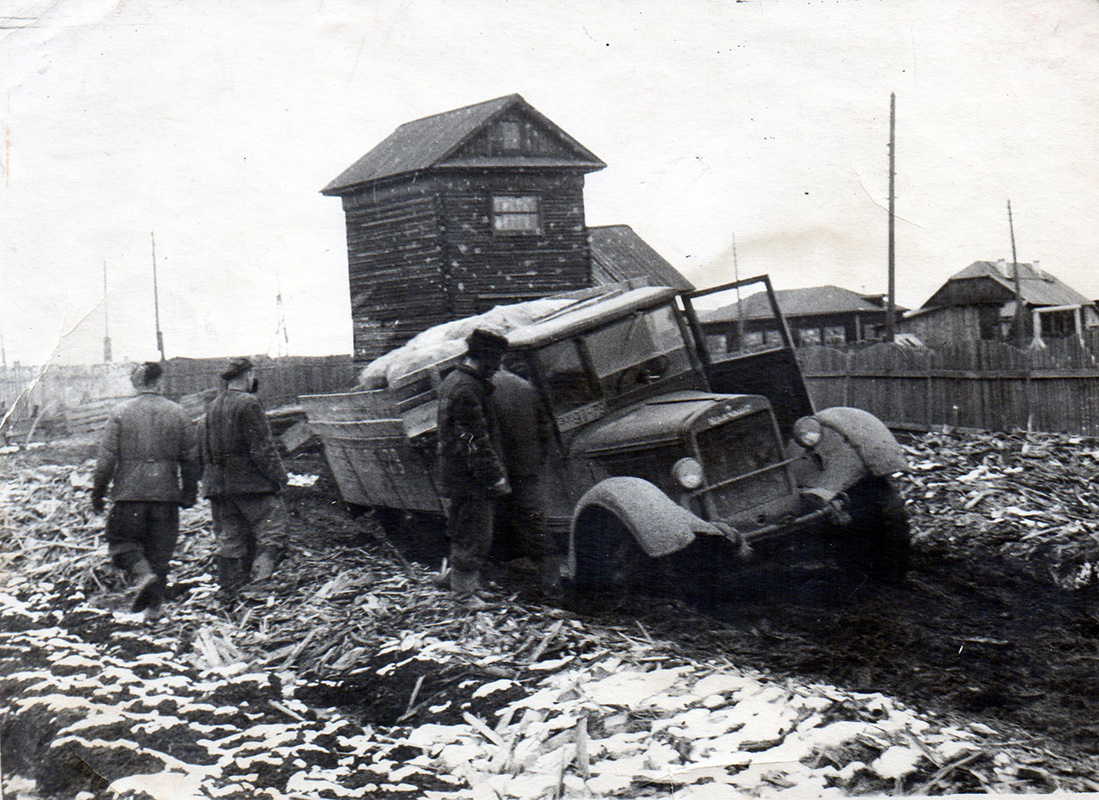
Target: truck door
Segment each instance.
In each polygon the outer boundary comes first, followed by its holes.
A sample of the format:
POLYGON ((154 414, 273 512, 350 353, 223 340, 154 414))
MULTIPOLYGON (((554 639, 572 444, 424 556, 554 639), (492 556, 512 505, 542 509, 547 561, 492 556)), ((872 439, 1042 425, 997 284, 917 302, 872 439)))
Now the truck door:
POLYGON ((764 275, 680 295, 681 303, 712 391, 728 394, 760 394, 770 399, 783 437, 790 437, 793 424, 798 418, 814 413, 814 406, 803 377, 788 327, 780 309, 768 276, 764 275))

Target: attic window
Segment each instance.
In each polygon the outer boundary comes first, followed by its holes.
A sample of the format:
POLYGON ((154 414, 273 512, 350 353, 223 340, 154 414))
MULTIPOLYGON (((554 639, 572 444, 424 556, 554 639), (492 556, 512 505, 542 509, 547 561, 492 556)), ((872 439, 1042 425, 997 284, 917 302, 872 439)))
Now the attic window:
POLYGON ((498 195, 492 197, 492 224, 494 233, 507 235, 542 234, 539 197, 534 196, 498 195))
POLYGON ((521 134, 520 123, 516 121, 504 121, 500 123, 502 140, 501 144, 503 153, 519 153, 521 149, 521 134))

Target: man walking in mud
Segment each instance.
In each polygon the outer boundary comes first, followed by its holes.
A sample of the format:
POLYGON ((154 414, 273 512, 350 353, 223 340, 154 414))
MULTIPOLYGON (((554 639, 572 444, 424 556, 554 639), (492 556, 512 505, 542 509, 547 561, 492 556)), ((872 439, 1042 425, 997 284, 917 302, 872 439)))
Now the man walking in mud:
POLYGON ((258 385, 252 362, 246 358, 233 358, 221 376, 226 386, 208 407, 200 444, 204 469, 202 482, 204 496, 210 500, 217 545, 218 581, 224 597, 230 600, 247 582, 265 580, 273 574, 284 554, 288 533, 287 513, 279 493, 289 480, 281 461, 263 408, 255 393, 258 385))
POLYGON ((489 400, 492 389, 491 379, 496 372, 507 346, 506 338, 491 331, 476 328, 468 337, 466 358, 446 377, 439 390, 438 420, 439 442, 439 492, 449 499, 447 513, 447 533, 450 540, 451 587, 460 597, 473 597, 480 587, 480 573, 491 550, 496 500, 510 491, 502 455, 500 431, 494 408, 489 400))
POLYGON ((164 597, 170 561, 177 543, 179 507, 190 507, 195 503, 199 470, 194 427, 180 405, 160 395, 162 364, 148 361, 135 369, 130 378, 139 394, 113 408, 100 443, 93 479, 92 502, 95 512, 103 513, 108 488, 113 501, 105 528, 111 561, 126 573, 135 591, 132 608, 156 617, 164 597))

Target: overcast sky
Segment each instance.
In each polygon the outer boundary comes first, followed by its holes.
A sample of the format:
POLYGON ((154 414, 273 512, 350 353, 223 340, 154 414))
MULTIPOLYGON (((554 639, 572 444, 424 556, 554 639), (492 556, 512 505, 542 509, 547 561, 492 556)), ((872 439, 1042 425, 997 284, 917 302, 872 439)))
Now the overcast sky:
POLYGON ((43 363, 73 326, 55 359, 80 362, 100 361, 106 325, 118 360, 155 358, 151 234, 155 232, 161 327, 167 356, 348 353, 351 345, 343 212, 338 199, 322 197, 318 190, 405 121, 516 92, 609 164, 586 179, 587 224, 628 224, 700 287, 733 278, 733 236, 741 276, 769 272, 778 289, 834 283, 859 292, 886 292, 889 94, 897 94, 897 301, 918 308, 949 276, 976 260, 1012 258, 1005 202, 1012 200, 1018 260, 1034 261, 1090 297, 1099 298, 1099 2, 1086 0, 936 2, 932 0, 749 0, 738 2, 463 0, 141 2, 0 0, 3 158, 0 181, 0 325, 7 362, 43 363), (288 344, 276 342, 281 287, 288 344), (104 263, 109 291, 104 314, 104 263))

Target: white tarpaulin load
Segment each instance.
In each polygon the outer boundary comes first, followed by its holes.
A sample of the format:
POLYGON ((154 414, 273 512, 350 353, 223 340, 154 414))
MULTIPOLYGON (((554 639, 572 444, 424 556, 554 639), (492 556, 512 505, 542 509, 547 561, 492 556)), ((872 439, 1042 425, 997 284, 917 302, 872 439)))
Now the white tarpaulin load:
POLYGON ((497 306, 482 314, 440 324, 420 333, 403 346, 373 361, 364 368, 359 377, 360 387, 364 389, 379 389, 394 384, 403 376, 466 352, 465 339, 477 327, 504 334, 551 314, 575 302, 575 298, 555 297, 497 306))

